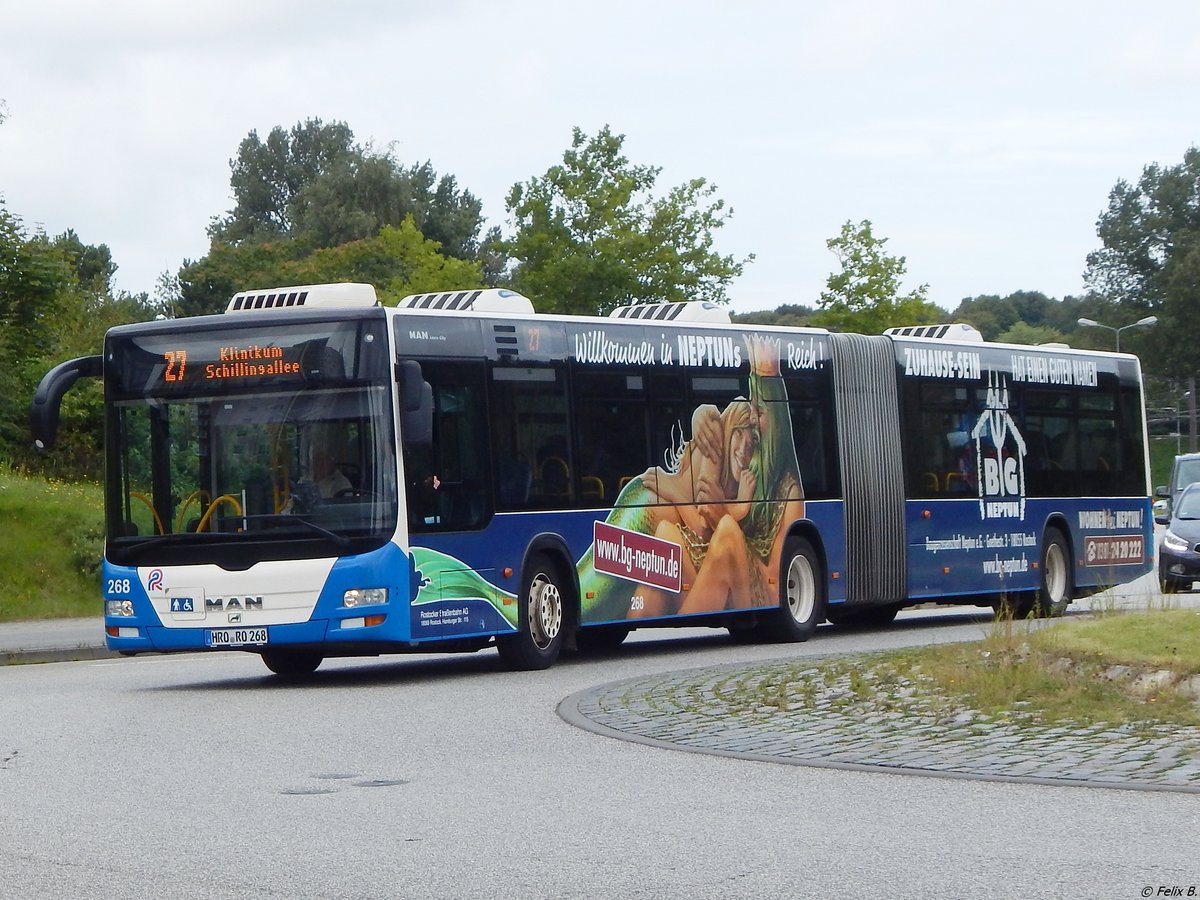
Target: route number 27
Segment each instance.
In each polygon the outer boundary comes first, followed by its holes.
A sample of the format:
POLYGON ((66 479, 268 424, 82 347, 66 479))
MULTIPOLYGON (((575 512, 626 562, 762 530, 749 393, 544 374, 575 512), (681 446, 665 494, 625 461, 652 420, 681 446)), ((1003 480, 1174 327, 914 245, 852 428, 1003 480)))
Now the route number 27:
POLYGON ((182 349, 163 352, 166 365, 163 374, 163 382, 177 382, 183 380, 187 362, 187 351, 182 349))

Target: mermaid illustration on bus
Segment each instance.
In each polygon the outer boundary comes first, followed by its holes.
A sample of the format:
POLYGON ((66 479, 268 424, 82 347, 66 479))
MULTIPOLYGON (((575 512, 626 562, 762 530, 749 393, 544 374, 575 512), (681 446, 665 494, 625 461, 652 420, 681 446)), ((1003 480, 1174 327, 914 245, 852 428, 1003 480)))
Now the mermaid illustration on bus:
MULTIPOLYGON (((750 364, 748 397, 733 398, 722 410, 707 404, 693 412, 691 438, 665 453, 665 465, 652 467, 626 483, 602 525, 617 533, 670 550, 678 562, 678 582, 674 590, 644 579, 620 577, 595 566, 596 541, 577 562, 581 624, 589 625, 778 605, 779 597, 776 585, 789 524, 805 516, 804 498, 784 383, 780 373, 780 341, 755 335, 744 337, 750 364)), ((412 604, 417 620, 421 609, 453 600, 484 601, 516 631, 512 640, 522 640, 523 629, 517 595, 493 584, 443 552, 414 546, 413 563, 421 586, 412 604)), ((558 610, 548 623, 539 619, 532 640, 538 649, 520 657, 521 668, 543 665, 562 628, 558 610)))
POLYGON ((592 547, 578 563, 584 622, 694 614, 774 604, 779 600, 770 582, 779 571, 787 524, 804 516, 804 496, 795 450, 785 388, 780 372, 780 342, 759 336, 745 337, 751 368, 749 398, 735 398, 721 411, 710 405, 698 407, 692 417, 692 438, 668 455, 668 466, 652 468, 626 484, 605 524, 673 543, 683 548, 680 591, 631 582, 595 569, 592 547))

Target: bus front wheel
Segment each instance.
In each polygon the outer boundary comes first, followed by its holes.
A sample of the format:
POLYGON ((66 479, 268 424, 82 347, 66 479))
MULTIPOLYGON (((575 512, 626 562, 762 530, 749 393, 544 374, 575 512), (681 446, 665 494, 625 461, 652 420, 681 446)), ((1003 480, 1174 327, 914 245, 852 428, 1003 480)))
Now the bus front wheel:
POLYGON ((548 668, 556 661, 561 651, 564 638, 565 599, 558 572, 549 557, 540 554, 531 561, 527 580, 519 601, 517 629, 515 633, 496 637, 497 649, 505 666, 514 670, 536 670, 548 668))

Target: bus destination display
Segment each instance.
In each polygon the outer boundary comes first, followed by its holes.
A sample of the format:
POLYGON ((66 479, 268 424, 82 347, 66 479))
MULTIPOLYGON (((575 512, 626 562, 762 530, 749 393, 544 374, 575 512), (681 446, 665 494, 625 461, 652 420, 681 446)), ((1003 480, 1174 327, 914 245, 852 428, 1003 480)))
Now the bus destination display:
MULTIPOLYGON (((281 347, 252 344, 247 346, 219 346, 217 360, 203 364, 200 370, 207 381, 216 381, 300 374, 301 362, 287 360, 281 347)), ((162 382, 173 384, 183 382, 189 373, 188 349, 179 348, 163 352, 164 367, 162 374, 162 382)))

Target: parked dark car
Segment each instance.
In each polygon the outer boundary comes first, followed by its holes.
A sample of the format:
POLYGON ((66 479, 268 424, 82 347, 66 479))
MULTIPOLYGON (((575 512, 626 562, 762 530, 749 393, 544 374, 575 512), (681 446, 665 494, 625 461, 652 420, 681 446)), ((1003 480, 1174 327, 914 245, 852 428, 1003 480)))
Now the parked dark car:
POLYGON ((1160 544, 1158 566, 1161 589, 1165 593, 1191 589, 1193 581, 1200 580, 1200 484, 1192 484, 1185 488, 1175 501, 1167 529, 1160 544))
MULTIPOLYGON (((1174 504, 1178 499, 1183 489, 1194 482, 1200 482, 1200 453, 1189 453, 1176 456, 1173 463, 1169 485, 1161 485, 1156 488, 1155 497, 1168 500, 1164 518, 1170 518, 1174 504)), ((1161 518, 1157 518, 1158 524, 1168 524, 1161 518)))

